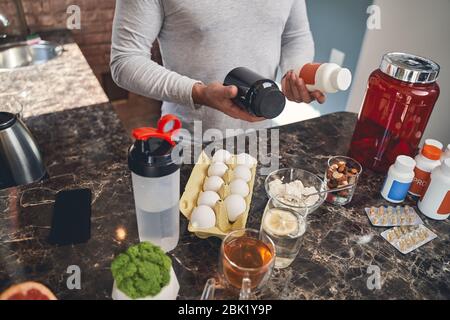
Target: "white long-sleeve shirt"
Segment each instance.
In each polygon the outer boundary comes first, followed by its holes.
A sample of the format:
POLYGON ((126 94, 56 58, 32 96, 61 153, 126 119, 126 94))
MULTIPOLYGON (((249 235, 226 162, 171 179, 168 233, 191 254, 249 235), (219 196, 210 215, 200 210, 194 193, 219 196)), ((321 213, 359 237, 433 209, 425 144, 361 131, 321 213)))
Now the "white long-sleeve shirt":
POLYGON ((297 70, 306 63, 312 61, 314 54, 314 45, 310 29, 304 0, 117 0, 112 39, 111 64, 112 75, 116 83, 123 88, 141 95, 163 101, 162 114, 175 113, 182 121, 185 128, 192 129, 193 120, 201 120, 203 129, 216 128, 222 130, 239 128, 244 129, 266 126, 267 122, 256 124, 234 119, 220 112, 205 106, 199 108, 194 105, 192 98, 192 86, 200 81, 206 84, 215 81, 222 82, 229 71, 236 67, 245 66, 274 81, 279 67, 282 74, 292 69, 297 70), (159 40, 164 67, 159 65, 151 60, 151 48, 155 38, 159 40))

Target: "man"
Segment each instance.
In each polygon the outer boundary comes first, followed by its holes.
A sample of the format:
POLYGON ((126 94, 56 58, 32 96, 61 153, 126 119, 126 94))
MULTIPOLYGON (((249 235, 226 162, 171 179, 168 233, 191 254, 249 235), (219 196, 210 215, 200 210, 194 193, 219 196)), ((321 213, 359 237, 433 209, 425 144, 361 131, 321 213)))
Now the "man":
POLYGON ((111 65, 112 75, 118 85, 135 93, 163 101, 162 114, 173 113, 182 120, 184 126, 192 130, 193 120, 201 120, 203 129, 216 128, 221 130, 259 128, 267 125, 263 119, 250 115, 231 101, 237 94, 236 86, 223 86, 222 82, 229 71, 240 66, 247 67, 267 78, 275 79, 279 68, 283 74, 282 89, 287 98, 292 101, 309 103, 313 100, 323 103, 326 97, 320 92, 309 93, 302 79, 298 77, 300 67, 314 59, 314 45, 310 29, 304 0, 121 0, 117 0, 113 29, 111 65), (164 66, 159 65, 151 60, 151 48, 155 38, 159 40, 164 66))

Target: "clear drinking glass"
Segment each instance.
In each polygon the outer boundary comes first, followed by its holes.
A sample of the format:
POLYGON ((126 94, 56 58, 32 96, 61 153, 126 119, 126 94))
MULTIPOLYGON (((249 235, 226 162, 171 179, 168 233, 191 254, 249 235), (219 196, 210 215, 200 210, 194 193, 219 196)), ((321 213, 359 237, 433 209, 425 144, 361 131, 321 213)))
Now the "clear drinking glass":
POLYGON ((316 175, 310 172, 299 169, 292 168, 290 169, 281 169, 269 174, 265 181, 265 187, 269 200, 266 206, 261 223, 261 233, 266 234, 272 239, 275 245, 277 253, 275 264, 275 268, 286 268, 291 264, 297 255, 301 246, 303 237, 306 231, 306 217, 320 207, 326 199, 326 193, 309 196, 307 195, 327 190, 324 182, 316 175), (292 187, 292 183, 298 186, 295 188, 292 187), (297 185, 301 182, 301 188, 297 185), (280 180, 282 184, 280 187, 280 180))
POLYGON ((274 243, 268 235, 253 229, 242 229, 231 232, 227 235, 222 242, 219 260, 219 266, 220 278, 218 283, 215 279, 209 279, 206 284, 201 299, 206 300, 214 299, 215 289, 219 287, 226 287, 241 291, 238 296, 242 300, 254 299, 254 293, 262 289, 266 284, 271 275, 274 265, 276 252, 274 243))
POLYGON ((351 185, 350 189, 334 192, 327 193, 326 201, 332 204, 343 206, 351 202, 356 189, 357 182, 362 171, 362 167, 359 162, 349 157, 343 156, 333 156, 328 161, 328 166, 324 176, 324 180, 328 189, 333 189, 343 187, 347 185, 351 185), (331 169, 334 167, 338 166, 344 162, 346 167, 343 173, 331 169), (336 173, 336 177, 332 175, 336 173), (353 173, 350 171, 354 169, 353 173))
POLYGON ((300 249, 303 242, 303 237, 307 229, 306 215, 302 215, 296 210, 287 207, 272 197, 267 203, 261 224, 261 233, 266 234, 273 240, 277 253, 274 267, 280 269, 289 267, 296 257, 300 249))

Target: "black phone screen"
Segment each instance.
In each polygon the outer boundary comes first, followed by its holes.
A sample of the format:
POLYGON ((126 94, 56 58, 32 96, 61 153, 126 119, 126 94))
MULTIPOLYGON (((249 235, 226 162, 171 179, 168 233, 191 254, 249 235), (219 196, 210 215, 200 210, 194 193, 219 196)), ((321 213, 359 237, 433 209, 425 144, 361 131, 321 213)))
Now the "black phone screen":
POLYGON ((55 200, 50 234, 48 240, 52 244, 64 245, 82 243, 87 242, 91 236, 91 201, 92 195, 90 189, 75 189, 73 190, 66 190, 58 192, 55 200))

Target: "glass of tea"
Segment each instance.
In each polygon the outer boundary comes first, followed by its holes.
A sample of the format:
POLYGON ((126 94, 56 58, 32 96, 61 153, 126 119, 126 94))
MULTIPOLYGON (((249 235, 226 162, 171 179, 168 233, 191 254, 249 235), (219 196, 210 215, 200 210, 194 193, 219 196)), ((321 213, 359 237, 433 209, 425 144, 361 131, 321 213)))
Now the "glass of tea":
POLYGON ((275 261, 275 246, 270 237, 265 234, 253 229, 244 229, 231 232, 224 239, 221 246, 220 263, 220 270, 225 281, 230 286, 241 290, 240 295, 240 299, 248 299, 251 295, 253 291, 261 289, 270 277, 275 261))

